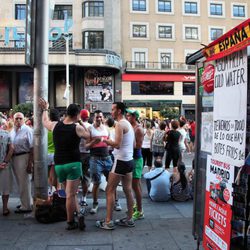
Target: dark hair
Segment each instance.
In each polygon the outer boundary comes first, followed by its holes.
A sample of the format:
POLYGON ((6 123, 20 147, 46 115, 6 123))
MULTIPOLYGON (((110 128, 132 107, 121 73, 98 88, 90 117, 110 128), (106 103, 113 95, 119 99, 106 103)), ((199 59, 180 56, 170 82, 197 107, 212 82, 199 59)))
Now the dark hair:
POLYGON ((100 110, 96 110, 95 109, 94 114, 97 114, 104 113, 100 110))
POLYGON ((165 121, 161 121, 159 125, 159 127, 162 131, 163 130, 166 128, 166 122, 165 121))
POLYGON ((112 117, 108 117, 106 121, 106 123, 108 126, 109 127, 113 127, 114 125, 114 119, 112 117))
POLYGON ((122 114, 124 115, 126 112, 126 105, 124 103, 120 102, 115 102, 112 104, 115 104, 118 110, 119 109, 120 109, 122 114))
POLYGON ((187 123, 185 121, 181 120, 178 122, 180 123, 180 127, 182 127, 187 123))
POLYGON ((177 129, 179 126, 179 122, 177 120, 173 120, 172 122, 171 120, 171 126, 173 129, 177 129))
POLYGON ((186 187, 187 185, 187 179, 185 175, 185 172, 186 168, 184 163, 182 162, 181 161, 178 165, 178 167, 177 167, 180 174, 180 180, 182 187, 183 191, 186 187))
POLYGON ((67 116, 72 117, 70 118, 77 116, 79 113, 80 115, 80 109, 79 105, 75 104, 70 104, 68 107, 66 112, 67 116))
POLYGON ((60 114, 58 110, 56 109, 50 109, 50 111, 49 116, 51 121, 59 121, 60 119, 60 114))

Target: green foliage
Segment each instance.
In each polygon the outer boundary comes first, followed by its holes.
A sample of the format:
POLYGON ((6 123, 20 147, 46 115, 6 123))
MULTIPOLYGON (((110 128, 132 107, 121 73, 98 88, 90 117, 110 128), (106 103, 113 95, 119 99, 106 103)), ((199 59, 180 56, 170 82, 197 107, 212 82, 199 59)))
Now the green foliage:
POLYGON ((174 119, 178 119, 180 115, 180 111, 179 108, 167 106, 162 106, 160 110, 160 114, 163 118, 171 120, 174 119))
POLYGON ((21 112, 25 115, 23 116, 30 116, 33 112, 33 104, 31 103, 20 103, 22 104, 15 105, 12 111, 14 113, 19 112, 21 112))

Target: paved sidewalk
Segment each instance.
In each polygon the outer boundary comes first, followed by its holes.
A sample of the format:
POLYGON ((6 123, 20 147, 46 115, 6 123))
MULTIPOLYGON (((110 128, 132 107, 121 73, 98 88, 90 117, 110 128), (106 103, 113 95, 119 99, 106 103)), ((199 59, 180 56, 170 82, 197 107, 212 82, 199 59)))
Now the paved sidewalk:
MULTIPOLYGON (((33 218, 27 218, 22 214, 14 214, 15 208, 19 200, 15 194, 10 198, 9 205, 11 213, 8 217, 3 217, 0 212, 0 250, 7 250, 27 249, 32 250, 112 250, 192 250, 196 249, 196 242, 193 238, 192 233, 192 219, 193 205, 191 200, 183 203, 171 201, 167 202, 153 202, 148 198, 145 183, 143 180, 143 204, 145 219, 136 222, 136 226, 132 228, 117 227, 114 231, 108 231, 96 228, 95 224, 96 220, 105 218, 105 193, 100 191, 99 205, 100 209, 96 215, 87 214, 86 219, 86 231, 81 231, 77 230, 69 231, 65 231, 66 222, 62 222, 51 224, 40 224, 33 218)), ((119 192, 120 200, 123 210, 119 212, 114 212, 114 219, 125 217, 126 205, 123 193, 119 192)), ((191 166, 192 156, 185 156, 185 162, 189 169, 191 166)), ((88 202, 91 207, 91 194, 89 194, 88 202)))
MULTIPOLYGON (((172 202, 156 203, 151 201, 147 198, 143 199, 145 219, 136 222, 136 226, 132 228, 117 227, 115 230, 111 231, 102 230, 95 227, 95 220, 104 218, 105 214, 105 200, 100 198, 100 209, 96 215, 87 215, 86 220, 86 231, 81 231, 75 230, 66 232, 65 227, 66 223, 62 222, 51 224, 41 224, 32 218, 26 218, 22 215, 13 213, 18 200, 17 198, 10 198, 10 208, 12 212, 7 218, 0 215, 0 250, 25 249, 32 249, 37 250, 44 249, 55 250, 59 249, 90 250, 120 250, 125 249, 136 250, 142 250, 146 249, 151 250, 155 249, 168 250, 191 250, 195 249, 196 243, 193 238, 192 233, 192 201, 182 203, 172 202)), ((125 199, 121 198, 121 203, 124 209, 120 212, 114 212, 114 218, 122 218, 125 214, 125 199)))

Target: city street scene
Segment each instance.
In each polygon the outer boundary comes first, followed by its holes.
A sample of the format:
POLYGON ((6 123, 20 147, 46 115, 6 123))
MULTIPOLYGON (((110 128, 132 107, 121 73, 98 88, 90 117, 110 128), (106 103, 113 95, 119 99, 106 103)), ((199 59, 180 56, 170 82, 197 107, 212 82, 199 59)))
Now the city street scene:
POLYGON ((250 3, 246 0, 179 0, 4 0, 0 8, 0 224, 0 249, 62 250, 99 250, 140 249, 155 250, 250 250, 250 3))

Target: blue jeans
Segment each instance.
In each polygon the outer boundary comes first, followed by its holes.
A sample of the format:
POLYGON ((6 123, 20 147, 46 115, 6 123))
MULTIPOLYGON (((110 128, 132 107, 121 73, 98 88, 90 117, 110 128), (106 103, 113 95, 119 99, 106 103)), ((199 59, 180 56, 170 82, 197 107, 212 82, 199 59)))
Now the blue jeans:
POLYGON ((101 182, 101 176, 103 173, 106 178, 108 178, 108 175, 112 167, 113 162, 112 161, 111 156, 101 157, 95 156, 91 156, 89 161, 90 171, 90 175, 92 180, 94 184, 100 184, 101 182))

